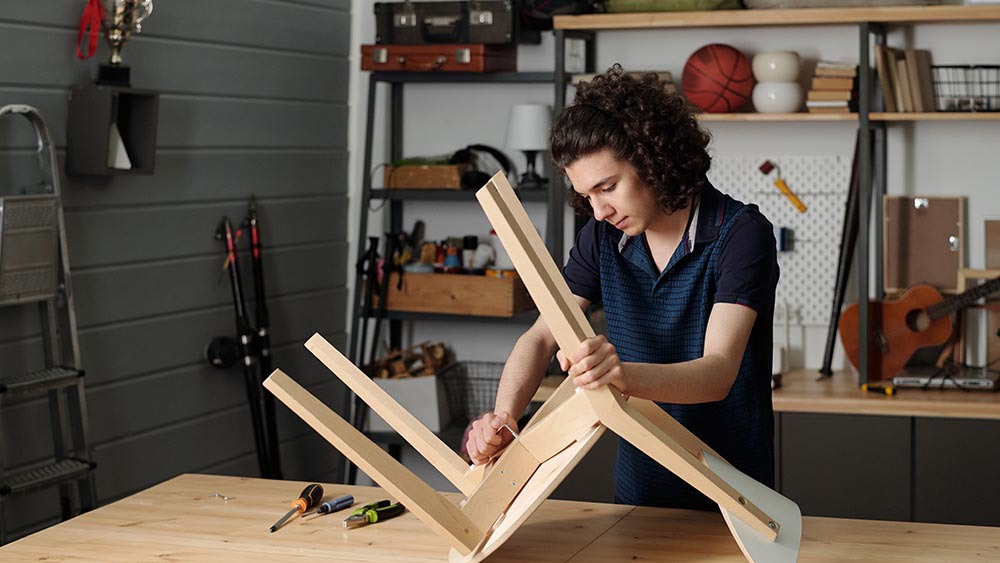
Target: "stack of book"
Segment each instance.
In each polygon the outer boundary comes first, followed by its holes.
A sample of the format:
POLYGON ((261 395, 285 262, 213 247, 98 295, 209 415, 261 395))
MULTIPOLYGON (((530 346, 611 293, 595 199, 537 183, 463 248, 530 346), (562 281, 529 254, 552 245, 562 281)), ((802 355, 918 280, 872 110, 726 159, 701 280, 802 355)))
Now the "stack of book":
POLYGON ((936 108, 930 55, 929 51, 916 49, 897 49, 875 44, 875 61, 881 93, 885 112, 935 112, 936 108))
POLYGON ((855 79, 857 72, 857 64, 826 61, 818 61, 816 67, 810 90, 808 91, 806 105, 809 112, 816 113, 849 113, 854 107, 854 102, 856 98, 855 79))

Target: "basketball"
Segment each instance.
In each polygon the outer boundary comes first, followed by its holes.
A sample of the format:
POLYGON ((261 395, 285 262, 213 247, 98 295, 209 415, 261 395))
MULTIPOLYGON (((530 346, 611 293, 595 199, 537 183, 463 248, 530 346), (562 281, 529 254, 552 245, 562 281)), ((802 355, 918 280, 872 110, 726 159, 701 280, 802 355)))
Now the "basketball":
POLYGON ((726 44, 710 44, 699 49, 692 54, 685 64, 682 75, 682 91, 690 103, 708 113, 720 113, 735 112, 744 106, 750 99, 754 84, 750 61, 738 50, 726 44))

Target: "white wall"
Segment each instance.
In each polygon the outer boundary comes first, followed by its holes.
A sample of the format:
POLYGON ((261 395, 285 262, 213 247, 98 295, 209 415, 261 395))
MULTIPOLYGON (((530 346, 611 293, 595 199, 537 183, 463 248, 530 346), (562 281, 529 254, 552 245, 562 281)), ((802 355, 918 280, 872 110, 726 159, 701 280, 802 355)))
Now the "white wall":
MULTIPOLYGON (((917 122, 889 126, 889 194, 967 195, 967 254, 969 267, 984 267, 983 218, 1000 217, 1000 198, 996 194, 1000 172, 1000 129, 995 122, 917 122)), ((856 26, 794 27, 621 31, 598 33, 597 70, 618 62, 630 70, 671 70, 677 83, 685 60, 697 47, 714 42, 728 43, 749 55, 766 50, 796 50, 807 63, 802 75, 811 75, 811 63, 818 59, 857 61, 859 33, 856 26)), ((540 85, 412 85, 407 87, 404 154, 424 155, 448 152, 474 141, 502 147, 508 107, 518 102, 552 103, 552 87, 540 85)), ((852 153, 856 125, 851 123, 802 122, 798 123, 710 123, 713 154, 728 156, 808 156, 852 153)), ((1000 24, 922 25, 889 32, 889 46, 930 48, 935 64, 1000 64, 1000 24)), ((522 327, 473 323, 416 323, 414 340, 439 339, 453 345, 461 359, 503 361, 522 327)), ((488 231, 485 218, 473 203, 467 205, 407 204, 404 226, 410 226, 415 218, 425 219, 430 237, 488 231)), ((360 193, 367 74, 358 72, 356 60, 352 67, 351 194, 355 203, 360 193)), ((793 366, 815 368, 821 364, 827 326, 792 326, 790 359, 793 366)), ((552 70, 553 42, 549 35, 541 46, 521 46, 519 53, 519 70, 552 70)), ((369 3, 363 2, 355 11, 353 54, 360 53, 360 44, 373 42, 374 23, 369 3)), ((544 229, 543 209, 537 204, 529 210, 540 229, 544 229)), ((351 234, 357 231, 358 209, 351 208, 351 234)), ((783 342, 784 327, 775 326, 775 341, 783 342)), ((838 345, 834 368, 843 366, 844 360, 838 345)), ((383 229, 376 220, 372 235, 383 229)), ((817 295, 826 304, 833 296, 817 295)), ((513 154, 520 167, 524 158, 513 154)), ((839 234, 840 224, 829 226, 839 234)), ((567 249, 573 239, 567 234, 567 249)))

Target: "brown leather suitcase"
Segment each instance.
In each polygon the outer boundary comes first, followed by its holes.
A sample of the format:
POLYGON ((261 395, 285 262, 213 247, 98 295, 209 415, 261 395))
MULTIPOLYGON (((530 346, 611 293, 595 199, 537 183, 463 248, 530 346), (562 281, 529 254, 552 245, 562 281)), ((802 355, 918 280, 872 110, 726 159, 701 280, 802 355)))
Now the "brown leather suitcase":
POLYGON ((362 44, 361 70, 374 71, 464 72, 482 72, 517 71, 516 46, 510 45, 458 44, 420 45, 362 44))

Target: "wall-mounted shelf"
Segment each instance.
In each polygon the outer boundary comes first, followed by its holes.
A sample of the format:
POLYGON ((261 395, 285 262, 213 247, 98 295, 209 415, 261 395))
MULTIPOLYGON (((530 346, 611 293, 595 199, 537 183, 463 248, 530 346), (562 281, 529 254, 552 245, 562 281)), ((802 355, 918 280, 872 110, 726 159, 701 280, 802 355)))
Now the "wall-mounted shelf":
MULTIPOLYGON (((450 322, 463 321, 493 321, 501 323, 530 324, 538 318, 538 313, 537 309, 529 309, 508 317, 489 316, 479 315, 465 315, 442 313, 433 313, 398 311, 385 311, 386 318, 391 320, 408 321, 446 321, 450 322)), ((376 318, 375 313, 370 318, 376 318)))
MULTIPOLYGON (((921 121, 990 122, 1000 121, 1000 113, 895 113, 873 112, 877 86, 871 62, 871 44, 884 45, 886 41, 886 28, 893 25, 956 23, 980 24, 1000 21, 1000 6, 956 6, 855 8, 817 8, 770 10, 747 10, 606 14, 554 17, 554 30, 556 41, 555 72, 555 97, 557 114, 566 105, 565 90, 560 83, 566 74, 562 55, 565 40, 574 35, 602 30, 663 29, 788 26, 855 26, 858 33, 858 113, 842 114, 818 114, 802 113, 780 114, 702 114, 697 117, 701 122, 762 123, 836 121, 857 123, 859 133, 857 153, 857 207, 852 213, 856 217, 881 216, 881 195, 886 192, 887 128, 890 124, 921 121)), ((857 249, 855 257, 858 302, 867 303, 873 296, 877 299, 883 297, 881 253, 882 240, 881 221, 875 220, 874 241, 869 238, 868 221, 862 221, 855 237, 845 229, 844 246, 857 249), (874 290, 869 284, 869 263, 874 261, 874 290), (870 260, 870 252, 874 249, 876 260, 870 260)), ((859 383, 868 380, 867 361, 872 334, 867 307, 863 307, 859 324, 860 358, 859 383)), ((835 342, 837 311, 832 316, 822 371, 827 374, 835 342)), ((838 279, 835 303, 841 302, 846 281, 838 279)))
POLYGON ((822 25, 870 23, 890 23, 905 24, 926 23, 977 22, 1000 19, 1000 6, 932 6, 926 7, 831 8, 756 10, 729 10, 698 12, 601 14, 570 16, 555 16, 554 28, 558 30, 597 30, 714 27, 784 26, 795 25, 822 25))
POLYGON ((704 122, 800 122, 823 121, 857 121, 857 113, 817 113, 799 112, 797 113, 701 113, 696 115, 698 120, 704 122))
POLYGON ((67 131, 67 173, 73 175, 106 176, 124 174, 151 174, 154 170, 158 106, 158 93, 123 87, 103 85, 96 86, 88 85, 73 89, 70 95, 67 131), (110 141, 112 125, 116 126, 131 165, 127 168, 113 166, 109 155, 115 146, 110 141))
POLYGON ((895 122, 916 121, 996 121, 1000 120, 1000 112, 945 112, 923 113, 896 113, 877 112, 869 114, 872 121, 891 121, 895 122))
MULTIPOLYGON (((372 189, 370 195, 371 199, 388 200, 427 201, 464 201, 472 202, 476 200, 475 190, 433 189, 407 190, 395 189, 372 189)), ((535 190, 533 191, 522 191, 518 193, 519 199, 523 202, 531 201, 544 202, 548 199, 548 190, 535 190)))
POLYGON ((425 82, 430 83, 551 83, 555 77, 553 72, 498 72, 486 73, 464 72, 371 72, 371 79, 377 82, 396 83, 396 84, 425 82))

